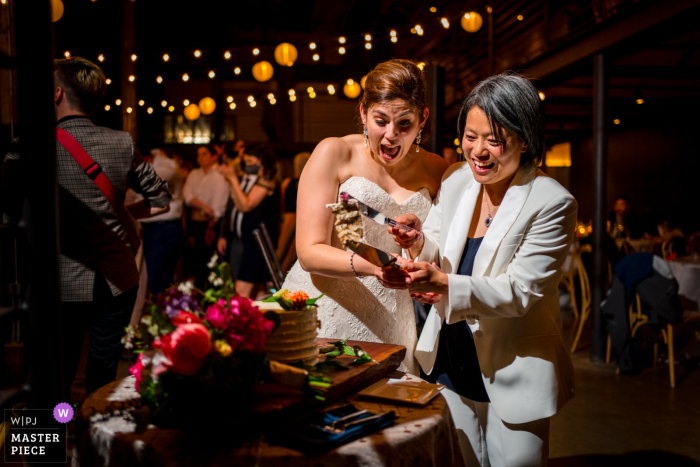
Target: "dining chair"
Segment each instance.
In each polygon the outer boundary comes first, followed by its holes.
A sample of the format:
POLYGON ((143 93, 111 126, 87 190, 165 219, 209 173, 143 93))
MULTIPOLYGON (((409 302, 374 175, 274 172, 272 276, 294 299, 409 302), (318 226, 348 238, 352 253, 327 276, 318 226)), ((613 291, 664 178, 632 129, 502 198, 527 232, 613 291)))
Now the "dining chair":
POLYGON ((262 229, 258 228, 253 231, 254 237, 263 257, 271 280, 276 290, 280 290, 282 285, 281 272, 281 268, 273 250, 269 248, 269 247, 262 229))
POLYGON ((581 257, 582 253, 591 253, 592 249, 591 245, 583 245, 573 255, 575 265, 579 278, 581 301, 581 305, 579 310, 580 314, 580 318, 578 321, 578 327, 571 349, 571 353, 574 353, 581 336, 582 330, 591 310, 591 289, 588 275, 581 257))
POLYGON ((574 327, 578 322, 580 315, 576 298, 576 289, 575 285, 576 269, 577 269, 575 260, 576 250, 575 242, 571 247, 570 253, 565 260, 564 266, 562 269, 562 275, 560 279, 560 283, 563 284, 570 296, 570 298, 574 315, 574 327))

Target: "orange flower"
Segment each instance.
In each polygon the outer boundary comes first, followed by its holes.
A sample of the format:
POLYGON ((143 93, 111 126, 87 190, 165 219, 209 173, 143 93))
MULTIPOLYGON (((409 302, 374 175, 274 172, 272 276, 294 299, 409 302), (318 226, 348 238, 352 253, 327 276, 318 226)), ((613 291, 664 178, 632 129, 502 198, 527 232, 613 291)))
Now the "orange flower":
POLYGON ((306 300, 310 299, 306 293, 302 291, 296 292, 288 292, 283 298, 292 302, 292 307, 295 309, 303 309, 306 305, 306 300))

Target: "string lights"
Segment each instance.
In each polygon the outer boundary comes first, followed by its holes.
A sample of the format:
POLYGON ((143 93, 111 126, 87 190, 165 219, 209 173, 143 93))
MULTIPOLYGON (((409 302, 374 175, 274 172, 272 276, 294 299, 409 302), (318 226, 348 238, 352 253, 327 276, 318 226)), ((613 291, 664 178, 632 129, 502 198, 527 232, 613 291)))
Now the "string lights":
MULTIPOLYGON (((364 45, 365 50, 372 50, 375 40, 388 40, 393 44, 398 42, 400 31, 392 29, 375 37, 368 33, 350 36, 337 36, 337 50, 339 55, 346 55, 351 47, 360 47, 364 45)), ((460 21, 463 30, 473 33, 479 31, 483 24, 483 19, 479 13, 472 11, 464 13, 464 9, 457 17, 432 16, 436 24, 429 27, 429 33, 450 28, 451 20, 460 21)), ((275 65, 292 67, 297 59, 297 49, 292 43, 281 42, 274 50, 275 65)), ((262 82, 271 79, 274 72, 273 66, 268 61, 259 61, 252 68, 253 77, 262 82)), ((365 87, 350 78, 342 87, 343 92, 347 97, 355 99, 365 87)), ((315 42, 308 42, 309 49, 313 52, 310 57, 313 62, 321 62, 319 44, 315 42)), ((231 68, 215 69, 203 70, 211 80, 221 73, 231 73, 231 68)), ((420 23, 409 29, 411 34, 422 36, 427 32, 420 23)), ((251 49, 254 56, 268 55, 272 50, 265 49, 265 55, 260 47, 251 49)), ((232 59, 233 53, 229 50, 221 50, 217 53, 226 60, 232 59)), ((337 90, 335 84, 327 84, 326 89, 329 95, 335 95, 337 90)), ((226 102, 232 111, 237 107, 232 96, 227 96, 226 102)), ((272 92, 267 95, 268 104, 275 105, 278 99, 272 92)), ((298 99, 295 90, 290 88, 288 95, 290 102, 294 102, 298 99)), ((176 111, 174 106, 163 100, 161 106, 171 112, 176 111)), ((310 86, 307 90, 309 98, 314 99, 318 93, 310 86)), ((162 53, 161 58, 166 64, 173 57, 168 53, 162 53)), ((256 107, 257 103, 254 96, 250 96, 248 101, 251 108, 256 107)), ((240 75, 243 71, 239 65, 232 69, 234 75, 240 75)), ((196 59, 202 56, 203 50, 190 51, 196 59)), ((190 73, 184 73, 180 76, 183 82, 189 82, 190 73)), ((161 74, 155 77, 157 84, 162 84, 165 80, 161 74)), ((102 64, 105 60, 105 54, 99 54, 96 60, 102 64)), ((130 54, 131 62, 136 62, 139 57, 135 54, 130 54)), ((137 77, 129 74, 128 81, 134 83, 137 77)), ((514 17, 518 21, 524 21, 524 16, 520 14, 514 17)), ((63 54, 67 59, 72 56, 70 51, 66 50, 63 54)), ((433 5, 428 9, 432 13, 437 13, 437 8, 433 5)), ((422 71, 426 64, 422 62, 417 65, 422 71)), ((540 100, 546 99, 544 93, 539 91, 540 100)), ((137 105, 144 107, 146 101, 140 100, 137 105)), ((636 97, 637 104, 642 104, 644 100, 636 97)), ((122 101, 116 98, 115 105, 120 106, 122 101)), ((153 107, 147 107, 148 114, 153 113, 153 107)), ((195 71, 195 76, 199 78, 202 71, 195 71)), ((486 13, 492 14, 491 8, 485 8, 486 13)), ((105 104, 105 111, 109 111, 111 106, 105 104)), ((210 50, 204 50, 209 54, 218 52, 210 50)), ((127 107, 127 112, 131 113, 134 109, 127 107)), ((107 79, 106 83, 111 85, 111 79, 107 79)), ((614 123, 619 125, 619 119, 615 119, 614 123)), ((191 104, 186 99, 185 107, 191 104)), ((216 106, 213 98, 212 105, 216 106)))

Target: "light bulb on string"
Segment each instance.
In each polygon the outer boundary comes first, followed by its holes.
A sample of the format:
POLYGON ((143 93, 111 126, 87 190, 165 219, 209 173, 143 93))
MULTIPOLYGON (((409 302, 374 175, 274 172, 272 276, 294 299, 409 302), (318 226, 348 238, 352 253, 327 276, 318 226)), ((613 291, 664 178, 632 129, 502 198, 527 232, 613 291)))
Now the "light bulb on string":
POLYGON ((162 84, 163 80, 162 76, 157 76, 156 81, 156 82, 160 84, 161 82, 162 84))
POLYGON ((139 106, 143 106, 145 105, 145 101, 143 100, 141 100, 138 102, 139 106))
POLYGON ((519 15, 515 18, 519 21, 523 21, 524 17, 523 15, 519 15))
POLYGON ((148 114, 152 114, 153 113, 153 109, 152 107, 148 107, 147 112, 148 114))
POLYGON ((422 72, 424 70, 425 64, 424 62, 421 62, 417 65, 422 72))
POLYGON ((257 105, 256 101, 251 101, 249 104, 251 108, 257 107, 255 106, 257 105))
POLYGON ((237 75, 241 73, 241 69, 238 67, 237 66, 234 70, 234 73, 237 75))
POLYGON ((296 95, 290 95, 289 100, 292 102, 296 101, 297 99, 296 95))
POLYGON ((216 74, 214 70, 210 70, 208 74, 209 78, 213 78, 217 75, 216 74))
POLYGON ((312 58, 314 61, 318 61, 320 59, 320 55, 318 54, 314 54, 312 58))
POLYGON ((270 100, 275 99, 275 97, 273 93, 269 93, 267 96, 268 99, 270 100))
POLYGON ((290 89, 288 93, 290 96, 294 96, 296 94, 294 89, 290 89))
POLYGON ((346 50, 344 47, 340 47, 338 50, 339 54, 345 54, 346 50))
POLYGON ((106 78, 106 84, 109 85, 111 84, 112 80, 108 78, 107 80, 106 78))
POLYGON ((545 93, 541 91, 538 92, 539 98, 542 100, 540 101, 544 101, 546 97, 545 93))
POLYGON ((227 60, 231 58, 231 53, 228 51, 227 50, 224 54, 224 58, 227 60))
POLYGON ((328 92, 330 95, 334 95, 336 91, 333 85, 328 85, 327 90, 328 88, 328 92))
POLYGON ((65 51, 64 53, 64 57, 67 59, 71 57, 71 55, 70 51, 65 51))
POLYGON ((364 37, 365 41, 370 41, 372 40, 372 36, 370 34, 366 34, 364 37))
POLYGON ((433 7, 430 8, 430 12, 432 13, 436 13, 437 12, 437 8, 433 6, 433 7))
POLYGON ((416 33, 420 36, 422 36, 424 32, 421 26, 420 25, 416 25, 415 27, 416 33))
POLYGON ((201 55, 201 51, 199 50, 195 50, 194 52, 194 56, 197 58, 199 58, 201 55))
POLYGON ((447 18, 443 17, 442 19, 441 17, 441 23, 445 29, 448 29, 450 26, 449 22, 447 18))
POLYGON ((372 44, 369 42, 368 41, 365 45, 365 48, 368 50, 372 48, 372 44))
POLYGON ((185 83, 186 82, 189 80, 189 75, 186 73, 182 75, 182 79, 185 83))
POLYGON ((269 101, 271 105, 275 105, 277 101, 275 100, 277 99, 272 98, 274 99, 270 99, 269 101))
POLYGON ((167 53, 162 56, 162 60, 165 62, 168 62, 170 58, 169 53, 168 55, 167 53))
POLYGON ((232 110, 236 109, 236 104, 232 102, 231 104, 230 102, 229 108, 232 110))
POLYGON ((391 42, 396 43, 397 41, 397 37, 391 37, 391 42))
POLYGON ((247 100, 249 101, 247 102, 253 102, 254 100, 254 96, 250 95, 247 100))
POLYGON ((168 107, 168 109, 170 112, 174 112, 175 108, 175 107, 171 105, 171 106, 168 107))
POLYGON ((315 91, 313 87, 309 86, 307 89, 307 92, 310 93, 314 92, 315 91))
POLYGON ((132 107, 127 107, 126 112, 127 110, 127 113, 131 114, 133 111, 132 107))
POLYGON ((186 108, 190 103, 191 102, 187 99, 186 98, 183 102, 183 104, 186 108))
POLYGON ((166 100, 163 100, 161 103, 162 107, 164 107, 165 108, 168 104, 166 100))
POLYGON ((102 54, 98 55, 98 61, 100 62, 104 62, 105 58, 106 57, 102 54))
POLYGON ((233 96, 228 96, 227 98, 227 102, 230 103, 232 103, 234 100, 233 96))
POLYGON ((115 102, 116 105, 119 106, 120 106, 122 102, 121 99, 116 99, 115 102))
POLYGON ((315 92, 311 92, 310 94, 309 92, 309 97, 313 99, 314 98, 316 97, 316 93, 315 92))
POLYGON ((260 51, 258 48, 254 48, 252 52, 255 56, 259 55, 260 51))
POLYGON ((128 79, 129 81, 130 82, 134 82, 136 78, 134 75, 130 75, 128 79))
POLYGON ((314 50, 318 47, 317 46, 316 43, 312 42, 309 45, 309 49, 314 50))
POLYGON ((346 42, 346 38, 342 36, 340 37, 339 38, 339 43, 341 44, 345 44, 346 42))
POLYGON ((104 106, 105 111, 109 111, 111 107, 109 106, 111 105, 105 105, 105 108, 104 106))
POLYGON ((138 58, 136 54, 132 54, 131 57, 131 61, 133 62, 137 61, 138 58))

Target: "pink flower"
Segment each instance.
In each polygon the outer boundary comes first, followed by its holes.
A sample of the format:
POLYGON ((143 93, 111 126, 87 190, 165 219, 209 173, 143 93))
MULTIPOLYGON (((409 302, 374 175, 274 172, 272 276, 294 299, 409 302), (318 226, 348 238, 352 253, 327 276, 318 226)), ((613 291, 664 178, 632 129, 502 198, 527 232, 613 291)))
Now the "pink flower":
POLYGON ((129 368, 129 372, 136 378, 136 385, 135 387, 138 391, 142 377, 141 372, 144 367, 143 360, 143 353, 140 353, 135 364, 129 368))
POLYGON ((164 354, 170 361, 169 369, 177 373, 190 376, 196 374, 202 367, 211 349, 211 338, 208 330, 204 325, 197 323, 189 323, 178 326, 173 333, 163 336, 160 340, 154 341, 153 346, 156 348, 161 348, 164 354))
POLYGON ((272 332, 274 325, 271 321, 267 320, 257 307, 253 306, 251 299, 239 296, 231 298, 231 311, 233 315, 229 323, 228 328, 224 334, 224 337, 234 350, 248 351, 252 353, 263 353, 266 339, 272 332))
POLYGON ((213 327, 221 330, 225 330, 228 328, 232 315, 227 308, 224 300, 220 299, 218 302, 208 307, 205 314, 206 319, 208 320, 213 327))

